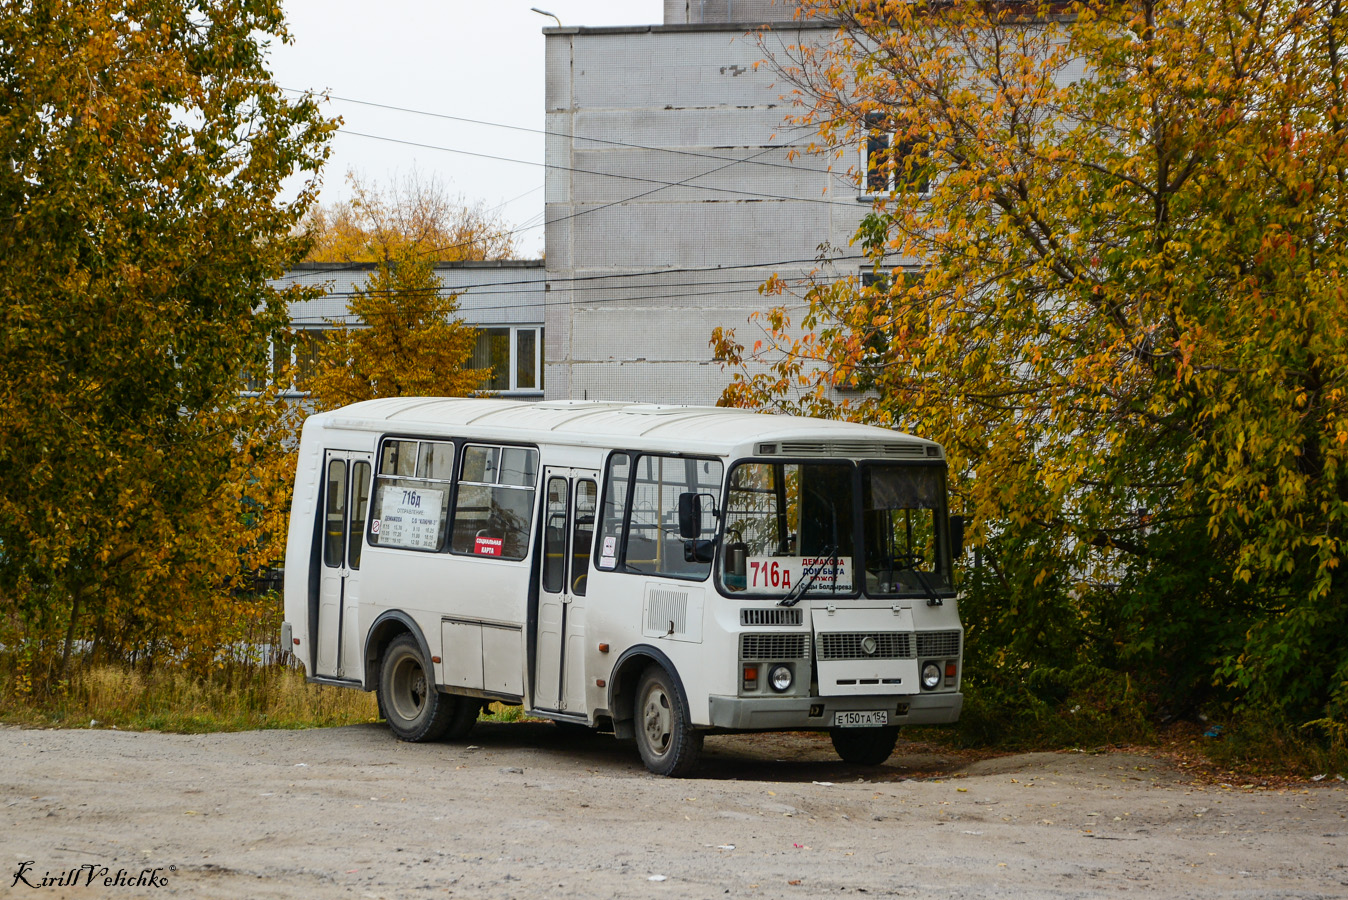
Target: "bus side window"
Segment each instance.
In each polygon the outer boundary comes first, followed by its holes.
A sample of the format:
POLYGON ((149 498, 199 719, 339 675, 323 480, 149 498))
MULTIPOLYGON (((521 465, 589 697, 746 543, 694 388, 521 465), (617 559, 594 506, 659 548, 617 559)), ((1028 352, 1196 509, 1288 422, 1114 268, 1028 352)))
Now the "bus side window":
POLYGON ((566 478, 550 478, 547 484, 544 529, 543 590, 549 593, 558 593, 563 589, 565 582, 566 515, 569 484, 566 478))
POLYGON ((597 484, 593 480, 585 479, 577 483, 575 519, 572 538, 572 569, 571 574, 573 594, 585 596, 590 554, 592 550, 598 494, 597 484))
POLYGON ((452 550, 457 553, 520 560, 527 556, 537 476, 537 451, 531 448, 467 445, 463 449, 461 471, 453 520, 452 550))
MULTIPOLYGON (((635 573, 704 580, 710 572, 710 563, 688 556, 689 545, 680 537, 678 525, 678 498, 685 493, 708 493, 719 496, 723 467, 719 460, 642 454, 633 462, 627 454, 615 454, 610 461, 608 489, 605 501, 598 568, 616 568, 635 573)), ((716 524, 707 509, 702 525, 705 534, 713 534, 716 524)))
POLYGON ((363 461, 357 461, 352 466, 352 493, 353 499, 349 524, 348 566, 352 569, 360 569, 362 539, 370 492, 370 463, 363 461))
POLYGON ((611 570, 617 567, 619 545, 622 538, 623 522, 627 505, 631 467, 631 457, 625 453, 614 453, 610 458, 607 471, 597 567, 604 570, 611 570))
POLYGON ((324 564, 329 567, 341 567, 343 560, 346 492, 346 464, 343 460, 335 459, 328 462, 327 491, 325 503, 325 525, 324 564))
MULTIPOLYGON (((373 547, 395 548, 437 552, 444 546, 455 444, 447 441, 421 441, 410 439, 388 439, 383 444, 373 488, 373 512, 368 533, 368 542, 373 547)), ((364 473, 357 478, 354 504, 357 508, 352 510, 352 566, 358 568, 360 546, 356 532, 357 522, 364 523, 366 516, 368 466, 358 463, 364 473)), ((359 474, 353 466, 353 477, 359 474)))

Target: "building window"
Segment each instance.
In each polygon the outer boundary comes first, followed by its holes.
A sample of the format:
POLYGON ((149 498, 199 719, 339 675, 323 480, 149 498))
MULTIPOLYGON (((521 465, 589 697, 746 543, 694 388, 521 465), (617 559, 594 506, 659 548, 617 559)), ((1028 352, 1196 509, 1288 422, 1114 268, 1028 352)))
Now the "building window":
POLYGON ((930 191, 930 153, 925 148, 918 150, 921 141, 908 137, 896 138, 893 121, 883 113, 867 114, 867 140, 864 150, 865 158, 864 195, 870 196, 894 193, 914 193, 926 196, 930 191))
POLYGON ((328 330, 320 328, 303 328, 279 335, 271 341, 265 366, 262 370, 248 369, 243 372, 244 391, 253 393, 260 392, 270 384, 279 385, 286 392, 307 392, 309 381, 317 370, 320 351, 328 336, 328 330))
POLYGON ((496 392, 541 392, 543 388, 543 327, 532 326, 493 326, 480 328, 471 364, 474 369, 491 367, 492 373, 484 389, 496 392))
MULTIPOLYGON (((887 363, 893 333, 890 327, 877 328, 865 336, 861 353, 855 365, 840 366, 835 369, 832 378, 834 388, 846 392, 862 392, 874 389, 876 373, 887 363)), ((887 294, 890 290, 896 274, 901 288, 905 292, 921 281, 924 273, 919 269, 914 268, 889 271, 865 271, 860 274, 861 289, 863 294, 887 294)))

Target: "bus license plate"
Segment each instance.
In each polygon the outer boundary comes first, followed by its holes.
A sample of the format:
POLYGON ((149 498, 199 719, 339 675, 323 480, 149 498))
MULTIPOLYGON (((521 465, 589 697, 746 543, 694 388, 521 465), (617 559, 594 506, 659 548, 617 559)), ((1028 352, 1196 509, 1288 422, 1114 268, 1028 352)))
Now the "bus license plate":
POLYGON ((877 710, 875 711, 835 711, 834 727, 872 727, 888 725, 888 710, 877 710))

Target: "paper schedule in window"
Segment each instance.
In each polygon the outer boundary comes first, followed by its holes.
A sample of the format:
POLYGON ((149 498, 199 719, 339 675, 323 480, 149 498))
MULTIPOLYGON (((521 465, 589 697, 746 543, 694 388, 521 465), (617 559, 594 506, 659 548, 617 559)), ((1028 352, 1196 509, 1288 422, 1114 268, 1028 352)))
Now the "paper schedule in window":
POLYGON ((428 550, 438 550, 445 517, 446 491, 426 488, 408 488, 395 485, 383 485, 380 494, 379 515, 372 527, 380 546, 428 550))

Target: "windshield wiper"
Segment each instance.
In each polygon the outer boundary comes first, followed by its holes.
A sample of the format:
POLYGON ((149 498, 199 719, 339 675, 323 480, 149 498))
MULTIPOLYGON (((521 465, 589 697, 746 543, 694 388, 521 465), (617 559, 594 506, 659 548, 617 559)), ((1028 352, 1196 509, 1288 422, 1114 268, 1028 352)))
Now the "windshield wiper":
MULTIPOLYGON (((785 607, 792 607, 800 601, 813 585, 822 570, 823 566, 816 566, 808 577, 804 577, 779 601, 778 606, 785 607)), ((837 588, 838 552, 838 546, 836 543, 829 548, 829 559, 832 569, 832 591, 836 594, 837 588)))
POLYGON ((906 570, 911 571, 918 581, 927 597, 928 606, 943 606, 943 601, 928 581, 925 575, 917 567, 917 563, 922 560, 919 556, 913 554, 902 557, 907 560, 900 565, 898 556, 890 559, 890 573, 906 570))

